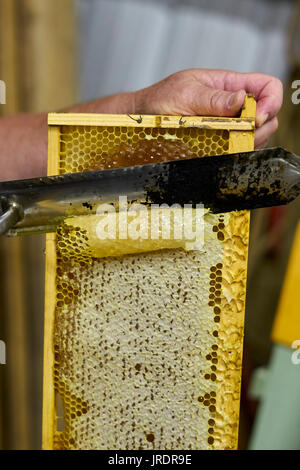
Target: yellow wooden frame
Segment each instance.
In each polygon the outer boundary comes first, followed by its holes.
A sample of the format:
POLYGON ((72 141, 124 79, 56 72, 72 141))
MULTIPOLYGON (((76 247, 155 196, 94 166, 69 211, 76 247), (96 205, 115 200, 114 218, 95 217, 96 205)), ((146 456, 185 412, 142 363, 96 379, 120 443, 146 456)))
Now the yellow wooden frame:
MULTIPOLYGON (((245 107, 240 118, 189 117, 171 116, 145 116, 81 114, 49 114, 49 142, 48 175, 59 174, 58 160, 59 152, 59 143, 61 126, 94 126, 101 125, 109 126, 174 127, 195 127, 205 129, 224 129, 229 130, 229 153, 247 151, 254 149, 254 137, 256 104, 253 98, 246 97, 245 107)), ((53 339, 56 287, 55 279, 56 271, 56 259, 55 234, 48 234, 46 245, 46 278, 45 311, 44 376, 43 436, 42 442, 44 449, 53 449, 54 444, 53 440, 56 416, 53 377, 54 360, 53 339)), ((239 407, 239 395, 241 376, 242 348, 242 336, 244 321, 244 308, 246 288, 246 267, 240 280, 240 301, 242 305, 234 315, 229 309, 227 316, 221 318, 220 327, 229 332, 231 325, 235 332, 239 331, 234 338, 241 344, 235 361, 238 366, 224 371, 224 388, 216 405, 220 412, 234 423, 231 435, 227 435, 222 442, 216 442, 213 448, 221 448, 232 449, 237 447, 239 407)), ((250 216, 250 212, 242 212, 242 220, 238 217, 233 218, 233 228, 245 245, 243 265, 247 266, 247 246, 250 216)), ((232 239, 230 243, 224 248, 224 257, 230 259, 236 241, 232 239)), ((233 339, 229 334, 224 336, 224 342, 231 348, 233 339)), ((233 275, 229 271, 223 275, 229 278, 233 275)), ((228 358, 222 357, 223 362, 228 363, 228 358)), ((228 270, 230 265, 228 261, 228 270)))
MULTIPOLYGON (((255 119, 251 116, 244 116, 240 118, 207 117, 193 116, 176 116, 142 115, 92 114, 50 113, 48 116, 48 122, 49 126, 68 125, 77 126, 75 125, 86 126, 114 126, 137 127, 143 127, 182 128, 195 127, 205 129, 220 129, 244 131, 253 131, 255 127, 255 119)), ((247 111, 245 108, 245 114, 249 113, 247 105, 247 111)))

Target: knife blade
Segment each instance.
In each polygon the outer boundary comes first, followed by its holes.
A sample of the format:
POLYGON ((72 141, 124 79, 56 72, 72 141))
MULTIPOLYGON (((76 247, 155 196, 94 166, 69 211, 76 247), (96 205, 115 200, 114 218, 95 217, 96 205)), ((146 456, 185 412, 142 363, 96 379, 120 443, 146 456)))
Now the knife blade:
POLYGON ((14 181, 0 183, 0 233, 12 236, 26 233, 49 232, 56 230, 56 226, 62 223, 65 217, 69 217, 88 214, 95 214, 100 203, 112 204, 118 209, 119 196, 126 196, 129 204, 136 202, 148 205, 155 204, 193 204, 202 204, 214 213, 248 210, 265 207, 286 204, 294 200, 300 193, 300 157, 280 147, 275 147, 255 151, 204 157, 99 171, 93 171, 14 181))

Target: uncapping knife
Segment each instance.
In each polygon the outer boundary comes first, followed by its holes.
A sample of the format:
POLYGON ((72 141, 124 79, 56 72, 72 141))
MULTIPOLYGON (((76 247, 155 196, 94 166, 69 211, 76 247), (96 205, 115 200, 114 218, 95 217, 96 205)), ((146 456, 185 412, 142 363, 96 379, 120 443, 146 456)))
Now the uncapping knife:
POLYGON ((100 203, 113 204, 117 210, 120 196, 127 196, 128 204, 137 201, 143 204, 193 204, 202 204, 214 213, 218 213, 280 205, 289 203, 300 194, 300 157, 282 148, 267 148, 255 151, 189 159, 99 171, 95 171, 7 182, 0 183, 0 234, 15 235, 30 233, 55 231, 57 226, 67 217, 89 214, 95 214, 100 203))

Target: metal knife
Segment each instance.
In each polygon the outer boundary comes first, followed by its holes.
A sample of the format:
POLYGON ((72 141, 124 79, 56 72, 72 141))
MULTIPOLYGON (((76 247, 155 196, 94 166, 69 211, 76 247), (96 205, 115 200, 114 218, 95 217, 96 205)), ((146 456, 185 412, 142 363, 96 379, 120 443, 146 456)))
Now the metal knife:
POLYGON ((214 213, 253 209, 286 204, 294 200, 300 193, 300 157, 282 148, 277 147, 248 152, 189 159, 108 170, 87 172, 7 182, 0 183, 0 233, 12 236, 27 233, 52 232, 67 217, 96 213, 99 203, 113 204, 117 210, 119 196, 127 196, 128 204, 137 201, 145 205, 156 204, 202 204, 214 213))

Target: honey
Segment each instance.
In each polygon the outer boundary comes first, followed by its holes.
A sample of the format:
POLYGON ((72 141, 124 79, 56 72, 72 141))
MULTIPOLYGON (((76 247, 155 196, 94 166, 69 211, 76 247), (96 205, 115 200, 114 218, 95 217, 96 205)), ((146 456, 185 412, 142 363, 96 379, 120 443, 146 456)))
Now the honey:
POLYGON ((152 163, 199 157, 207 155, 211 156, 224 153, 228 150, 228 130, 199 130, 191 128, 184 129, 142 128, 130 128, 127 133, 127 128, 111 127, 78 127, 63 130, 61 137, 61 149, 63 158, 60 163, 61 173, 77 172, 88 170, 101 170, 152 163))

